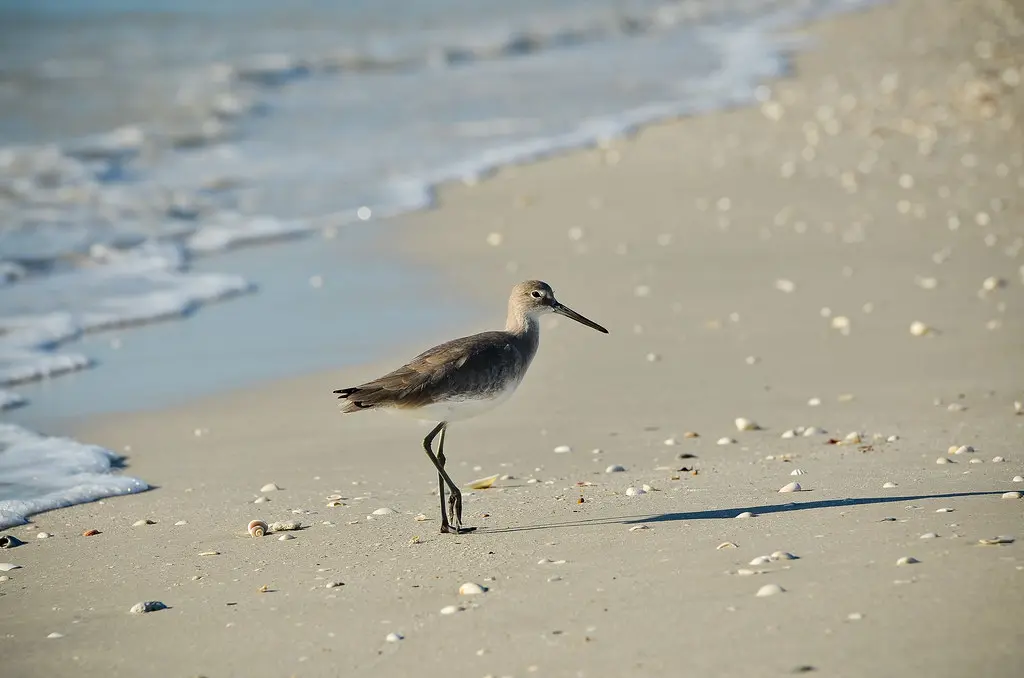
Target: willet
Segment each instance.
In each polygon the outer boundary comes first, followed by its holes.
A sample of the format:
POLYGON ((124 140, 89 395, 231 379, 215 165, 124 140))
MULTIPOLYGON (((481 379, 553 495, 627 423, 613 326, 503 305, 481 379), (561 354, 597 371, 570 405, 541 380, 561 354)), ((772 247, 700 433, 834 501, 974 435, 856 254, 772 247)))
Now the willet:
POLYGON ((462 494, 445 470, 444 439, 449 423, 470 418, 492 409, 510 397, 521 382, 537 350, 539 342, 539 316, 552 311, 606 334, 606 329, 558 302, 550 286, 542 281, 531 280, 515 285, 510 296, 505 330, 484 332, 443 343, 424 352, 405 365, 379 378, 359 386, 334 390, 344 402, 342 413, 376 409, 391 409, 408 414, 418 419, 438 423, 423 440, 423 447, 438 473, 442 533, 464 533, 476 528, 462 527, 462 494), (440 434, 437 456, 432 449, 432 441, 440 434), (445 485, 451 491, 445 512, 445 485))

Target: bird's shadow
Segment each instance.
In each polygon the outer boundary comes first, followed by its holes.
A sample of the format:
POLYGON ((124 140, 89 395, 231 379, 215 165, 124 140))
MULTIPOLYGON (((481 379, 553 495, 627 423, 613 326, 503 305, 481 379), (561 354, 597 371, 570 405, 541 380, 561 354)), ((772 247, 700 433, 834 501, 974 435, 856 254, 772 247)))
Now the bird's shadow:
POLYGON ((902 496, 851 498, 787 503, 783 504, 671 513, 591 518, 552 523, 501 528, 480 528, 477 534, 496 534, 560 528, 618 524, 628 525, 700 520, 733 519, 743 512, 750 512, 756 516, 784 512, 819 509, 842 508, 865 505, 982 496, 1001 495, 1003 491, 978 491, 970 492, 902 496))

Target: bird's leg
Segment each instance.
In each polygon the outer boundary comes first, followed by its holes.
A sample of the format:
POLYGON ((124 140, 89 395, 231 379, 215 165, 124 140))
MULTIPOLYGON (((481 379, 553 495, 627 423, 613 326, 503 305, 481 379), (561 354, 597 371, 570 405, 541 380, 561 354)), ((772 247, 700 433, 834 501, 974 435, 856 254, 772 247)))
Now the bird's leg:
POLYGON ((454 498, 455 514, 455 525, 449 525, 442 506, 442 532, 448 532, 463 533, 471 531, 476 528, 464 528, 461 524, 461 493, 458 488, 448 475, 439 460, 434 454, 431 448, 432 441, 446 426, 447 422, 441 422, 427 435, 423 442, 423 447, 429 458, 437 470, 439 475, 448 488, 454 498))
MULTIPOLYGON (((445 484, 444 479, 440 473, 438 475, 438 489, 440 501, 441 515, 442 525, 441 523, 441 533, 448 532, 450 526, 445 508, 445 484)), ((439 435, 437 459, 440 466, 443 470, 446 460, 443 450, 446 428, 443 424, 439 435)))

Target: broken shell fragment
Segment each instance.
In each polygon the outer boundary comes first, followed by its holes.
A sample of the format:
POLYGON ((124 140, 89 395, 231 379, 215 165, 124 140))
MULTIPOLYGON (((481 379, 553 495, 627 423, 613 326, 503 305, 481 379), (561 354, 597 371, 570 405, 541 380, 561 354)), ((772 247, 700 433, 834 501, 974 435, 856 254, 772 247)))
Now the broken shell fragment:
POLYGON ((253 537, 261 537, 267 534, 269 530, 267 523, 261 520, 253 520, 248 525, 248 532, 253 537))
POLYGON ((800 484, 796 482, 791 482, 778 490, 779 493, 786 493, 799 492, 803 490, 800 484))
POLYGON ((716 547, 716 550, 720 550, 728 548, 737 548, 738 546, 735 542, 727 541, 720 544, 716 547))
POLYGON ((101 534, 100 530, 94 529, 90 529, 83 532, 83 536, 87 537, 91 536, 95 536, 101 534))
POLYGON ((738 431, 749 431, 760 430, 761 428, 755 421, 742 417, 738 417, 734 422, 738 431))
POLYGON ((501 474, 497 474, 472 481, 466 486, 470 489, 479 490, 490 488, 499 478, 501 474))
POLYGON ((487 589, 478 584, 470 582, 462 584, 459 588, 459 595, 476 595, 485 593, 487 589))
POLYGON ((766 597, 771 596, 785 592, 785 589, 776 584, 767 584, 758 589, 756 596, 759 597, 766 597))

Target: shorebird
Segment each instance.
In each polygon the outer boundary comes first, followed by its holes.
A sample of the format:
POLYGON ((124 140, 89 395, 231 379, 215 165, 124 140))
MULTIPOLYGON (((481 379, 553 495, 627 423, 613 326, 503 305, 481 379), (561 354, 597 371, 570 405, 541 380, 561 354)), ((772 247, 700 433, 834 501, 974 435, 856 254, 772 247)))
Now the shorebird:
POLYGON ((476 529, 462 526, 462 494, 445 470, 444 440, 447 427, 451 422, 470 418, 492 409, 509 398, 522 381, 539 345, 539 317, 547 313, 557 313, 606 334, 606 329, 557 301, 550 285, 530 279, 515 286, 509 298, 505 331, 485 332, 453 340, 428 349, 401 367, 381 377, 358 386, 333 390, 343 402, 342 413, 379 409, 395 410, 425 421, 438 422, 423 440, 423 448, 438 473, 442 533, 464 533, 476 529), (439 434, 438 453, 434 454, 431 444, 439 434), (445 485, 450 491, 446 508, 445 485))

